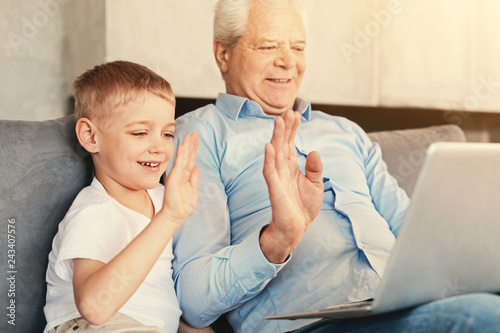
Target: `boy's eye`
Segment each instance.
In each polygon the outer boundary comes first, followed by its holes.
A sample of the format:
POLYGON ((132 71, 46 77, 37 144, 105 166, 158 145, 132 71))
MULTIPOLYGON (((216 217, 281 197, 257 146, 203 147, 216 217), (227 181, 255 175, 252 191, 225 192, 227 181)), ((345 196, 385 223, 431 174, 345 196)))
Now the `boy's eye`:
POLYGON ((130 133, 134 136, 144 136, 148 134, 145 132, 132 132, 134 133, 130 133))
POLYGON ((166 138, 174 138, 174 135, 171 133, 165 133, 162 135, 166 138))

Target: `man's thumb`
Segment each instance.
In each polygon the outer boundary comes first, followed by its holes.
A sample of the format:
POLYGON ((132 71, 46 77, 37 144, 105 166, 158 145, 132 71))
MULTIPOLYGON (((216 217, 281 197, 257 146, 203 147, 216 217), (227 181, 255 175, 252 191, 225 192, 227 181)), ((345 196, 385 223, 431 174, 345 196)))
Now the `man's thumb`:
POLYGON ((319 153, 315 151, 309 153, 306 159, 305 174, 306 178, 316 185, 323 187, 323 179, 322 175, 323 171, 323 165, 319 153))

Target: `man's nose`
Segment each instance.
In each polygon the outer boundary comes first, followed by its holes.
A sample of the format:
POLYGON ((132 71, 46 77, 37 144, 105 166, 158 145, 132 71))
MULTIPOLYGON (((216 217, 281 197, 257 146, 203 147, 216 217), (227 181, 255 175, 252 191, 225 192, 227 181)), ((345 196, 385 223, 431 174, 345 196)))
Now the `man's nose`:
POLYGON ((278 53, 279 51, 278 56, 275 63, 276 65, 277 66, 289 69, 295 66, 296 64, 296 60, 294 55, 293 52, 289 46, 283 46, 279 48, 278 53))

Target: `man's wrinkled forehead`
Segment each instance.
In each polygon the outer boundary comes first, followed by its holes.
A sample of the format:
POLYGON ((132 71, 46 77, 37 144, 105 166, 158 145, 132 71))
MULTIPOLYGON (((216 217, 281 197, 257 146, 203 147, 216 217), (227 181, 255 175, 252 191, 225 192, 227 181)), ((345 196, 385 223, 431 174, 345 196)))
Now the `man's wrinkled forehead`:
POLYGON ((271 6, 256 2, 250 8, 245 32, 243 36, 252 35, 256 40, 261 39, 273 40, 277 41, 285 38, 294 42, 305 42, 306 38, 305 30, 302 18, 299 13, 295 8, 290 6, 282 7, 271 6), (288 27, 285 29, 282 27, 288 27))

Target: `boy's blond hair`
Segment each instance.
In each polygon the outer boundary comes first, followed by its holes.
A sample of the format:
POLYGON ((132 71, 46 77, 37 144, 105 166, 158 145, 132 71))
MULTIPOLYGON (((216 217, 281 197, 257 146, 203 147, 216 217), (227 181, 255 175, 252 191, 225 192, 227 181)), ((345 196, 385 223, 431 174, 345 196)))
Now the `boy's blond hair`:
POLYGON ((110 115, 112 111, 135 100, 148 92, 152 93, 164 99, 169 102, 175 107, 175 98, 170 85, 166 80, 146 67, 132 62, 124 61, 115 61, 96 66, 79 76, 73 83, 73 87, 75 102, 75 119, 86 118, 99 122, 106 119, 110 115))

